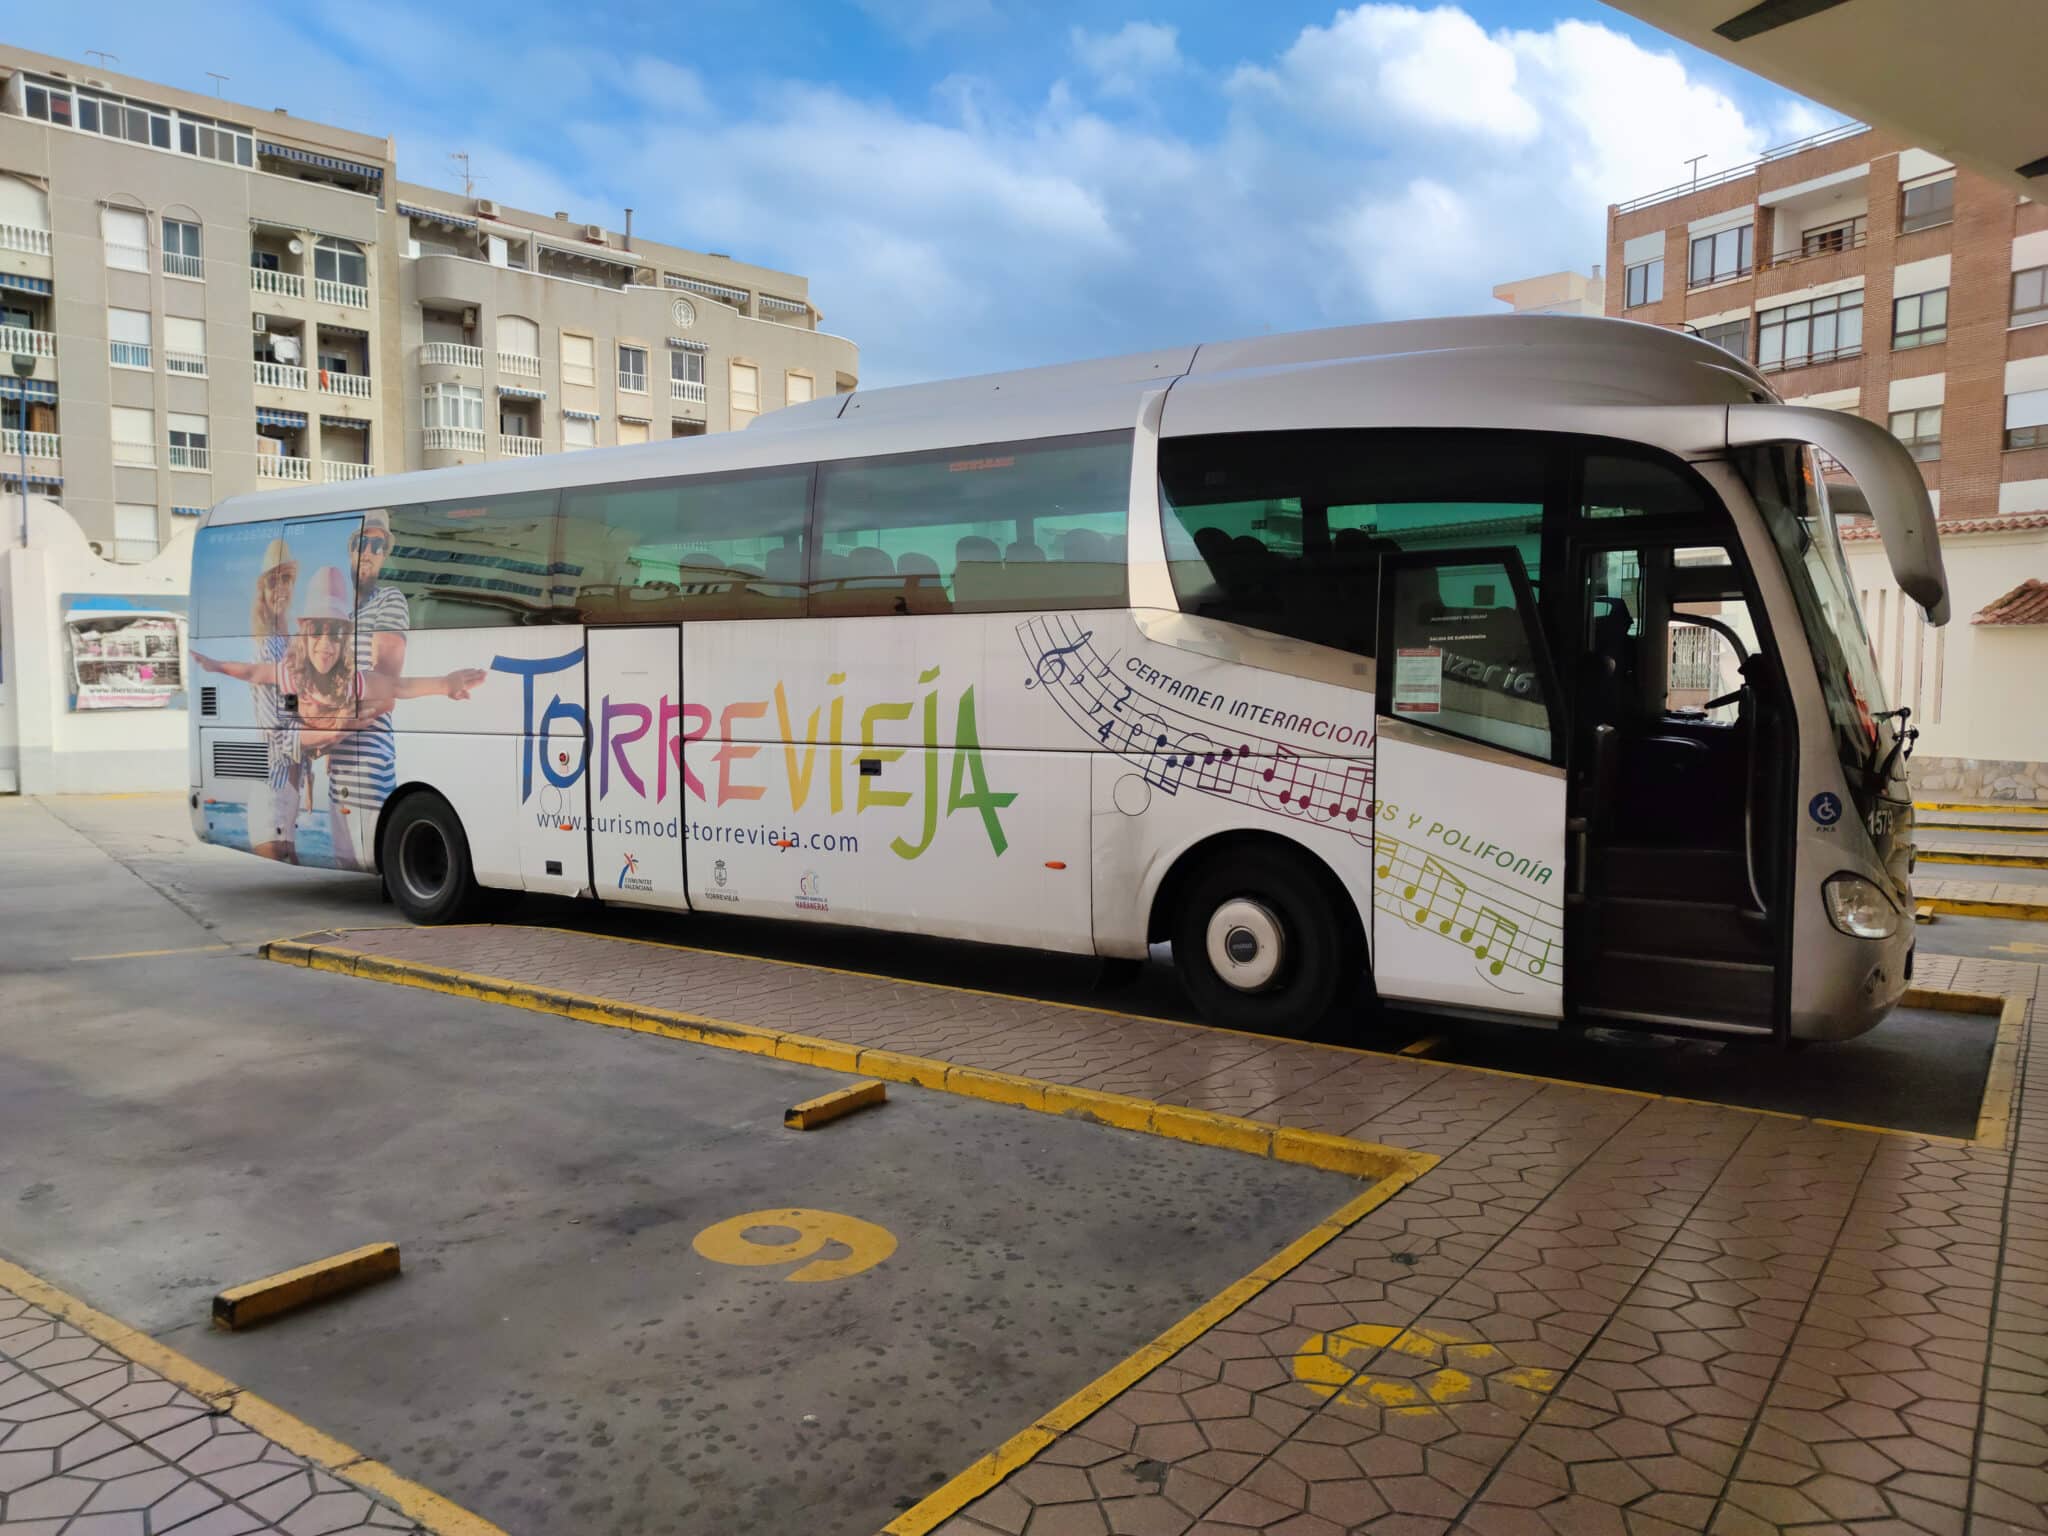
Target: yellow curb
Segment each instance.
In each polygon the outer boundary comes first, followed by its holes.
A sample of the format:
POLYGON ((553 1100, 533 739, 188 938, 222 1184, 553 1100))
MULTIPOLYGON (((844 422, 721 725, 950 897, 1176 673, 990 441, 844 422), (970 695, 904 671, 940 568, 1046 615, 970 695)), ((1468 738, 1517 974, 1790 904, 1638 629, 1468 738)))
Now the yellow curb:
MULTIPOLYGON (((1914 1133, 1927 1142, 1958 1147, 2000 1150, 2006 1148, 2018 1078, 2017 1067, 2025 1027, 2028 1001, 2024 996, 1980 993, 1949 989, 1909 987, 1902 996, 1900 1006, 1951 1012, 1996 1016, 1999 1021, 1973 1138, 1942 1137, 1926 1133, 1914 1133)), ((1822 1119, 1815 1122, 1839 1129, 1882 1132, 1889 1128, 1844 1121, 1822 1119)))
POLYGON ((369 1244, 222 1291, 212 1299, 213 1326, 232 1332, 327 1298, 399 1276, 401 1268, 398 1245, 389 1241, 369 1244))
POLYGON ((1951 802, 1914 800, 1915 810, 1958 813, 2002 813, 2048 815, 2048 804, 2026 804, 2011 802, 1951 802))
POLYGON ((786 1128, 806 1131, 829 1123, 864 1108, 886 1102, 886 1086, 882 1081, 870 1079, 811 1099, 786 1109, 783 1122, 786 1128))
POLYGON ((882 1536, 926 1536, 964 1507, 984 1495, 1054 1442, 1283 1276, 1291 1272, 1435 1164, 1436 1158, 1410 1153, 1411 1166, 1386 1175, 1331 1216, 1063 1402, 981 1458, 884 1527, 882 1536))
POLYGON ((2048 902, 2003 902, 1934 896, 1917 898, 1917 906, 1932 913, 1948 915, 1984 917, 2020 921, 2048 921, 2048 902))
POLYGON ((1917 830, 1942 833, 1975 832, 2021 836, 2048 836, 2048 824, 2038 825, 2015 825, 1992 822, 1934 822, 1922 821, 1917 824, 1917 830))
POLYGON ((437 1536, 507 1536, 501 1528, 353 1449, 219 1374, 6 1260, 0 1258, 0 1286, 212 1405, 216 1410, 325 1470, 377 1493, 437 1536))
POLYGON ((2033 869, 2048 869, 2048 856, 2016 853, 1984 853, 1937 849, 1921 849, 1917 854, 1918 864, 1936 864, 2033 869))

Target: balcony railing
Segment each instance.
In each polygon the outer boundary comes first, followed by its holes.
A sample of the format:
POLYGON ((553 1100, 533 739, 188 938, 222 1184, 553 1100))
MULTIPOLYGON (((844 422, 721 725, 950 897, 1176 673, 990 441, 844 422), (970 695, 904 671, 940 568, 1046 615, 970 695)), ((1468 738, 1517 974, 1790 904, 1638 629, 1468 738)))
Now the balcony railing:
POLYGON ((315 297, 318 302, 353 308, 369 308, 369 295, 366 287, 325 279, 316 279, 314 286, 315 297))
POLYGON ((153 467, 156 462, 154 445, 147 441, 135 441, 116 438, 112 444, 112 458, 115 463, 147 467, 153 467))
POLYGON ((502 455, 510 457, 538 457, 543 453, 542 440, 538 437, 519 434, 501 434, 499 438, 499 448, 502 455))
POLYGON ((360 399, 370 398, 372 391, 372 382, 370 376, 345 373, 322 369, 319 374, 319 387, 321 392, 334 395, 360 399))
POLYGON ((305 280, 303 275, 255 267, 250 268, 250 283, 253 292, 271 294, 294 299, 302 299, 306 295, 305 280))
POLYGON ((675 401, 706 402, 706 385, 702 382, 671 378, 670 398, 675 401))
POLYGON ((373 465, 341 461, 323 461, 322 467, 324 482, 331 484, 370 478, 376 473, 373 465))
POLYGON ((1759 372, 1767 374, 1829 363, 1854 359, 1861 356, 1862 349, 1859 343, 1850 346, 1798 355, 1773 361, 1760 361, 1757 365, 1759 372))
POLYGON ((107 240, 104 244, 106 264, 109 268, 147 272, 148 267, 148 251, 146 246, 107 240))
POLYGON ((265 453, 260 451, 256 454, 259 477, 297 482, 311 482, 312 461, 307 458, 265 453))
POLYGON ((421 345, 419 360, 421 364, 443 365, 479 369, 483 367, 483 355, 481 347, 445 342, 428 342, 421 345))
POLYGON ((184 278, 203 279, 204 275, 203 257, 165 250, 162 257, 165 274, 184 278))
POLYGON ((423 448, 428 451, 440 451, 483 452, 485 447, 485 433, 480 429, 445 427, 428 427, 423 430, 423 448))
POLYGON ((60 457, 60 439, 58 434, 33 431, 24 433, 16 429, 0 430, 0 455, 10 460, 18 460, 24 452, 23 438, 26 437, 26 455, 33 458, 55 459, 60 457))
POLYGON ((210 472, 210 450, 205 447, 196 447, 171 444, 168 449, 168 461, 171 468, 210 472))
POLYGON ((540 360, 536 355, 500 350, 497 355, 499 372, 512 375, 537 378, 542 374, 540 360))
POLYGON ((115 366, 139 369, 151 368, 151 348, 149 344, 117 341, 110 341, 109 346, 110 363, 115 366))
POLYGON ((1868 125, 1853 121, 1768 150, 1757 160, 1616 204, 1616 214, 1624 214, 1664 201, 1688 195, 1752 175, 1764 164, 1868 131, 1868 125))
POLYGON ((7 223, 0 223, 0 249, 47 256, 52 253, 50 230, 7 223))
POLYGON ((1757 266, 1759 271, 1785 266, 1864 247, 1868 238, 1864 219, 1858 217, 1853 229, 1831 230, 1804 237, 1800 248, 1780 255, 1766 255, 1758 259, 1757 266))
POLYGON ((11 326, 0 326, 0 353, 12 355, 24 354, 32 356, 55 358, 54 333, 11 326))
POLYGON ((164 365, 167 373, 205 377, 208 371, 205 354, 171 351, 167 350, 164 354, 164 365))
POLYGON ((307 387, 307 370, 301 367, 265 361, 257 361, 253 364, 255 384, 282 389, 303 390, 307 387))

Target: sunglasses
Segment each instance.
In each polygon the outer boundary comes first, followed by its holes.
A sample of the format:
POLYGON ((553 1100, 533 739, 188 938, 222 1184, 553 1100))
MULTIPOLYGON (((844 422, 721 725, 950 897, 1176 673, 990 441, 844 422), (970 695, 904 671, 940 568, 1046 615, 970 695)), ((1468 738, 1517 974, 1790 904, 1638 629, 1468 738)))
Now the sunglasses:
POLYGON ((358 535, 351 539, 352 547, 359 551, 378 552, 387 552, 390 547, 390 540, 382 535, 358 535))
POLYGON ((305 633, 315 638, 346 639, 354 628, 352 622, 340 620, 300 620, 301 626, 305 633))

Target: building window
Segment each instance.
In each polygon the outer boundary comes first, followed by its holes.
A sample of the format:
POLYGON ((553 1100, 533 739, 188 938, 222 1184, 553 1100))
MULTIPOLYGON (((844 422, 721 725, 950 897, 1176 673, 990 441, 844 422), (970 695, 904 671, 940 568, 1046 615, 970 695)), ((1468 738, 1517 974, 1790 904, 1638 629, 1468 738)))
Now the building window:
POLYGON ((759 372, 756 365, 736 361, 730 364, 730 406, 732 425, 736 428, 744 426, 758 414, 760 409, 759 372))
POLYGON ((112 457, 116 464, 153 466, 155 462, 153 411, 148 408, 111 407, 112 457))
POLYGON ((1721 348, 1737 358, 1748 360, 1749 319, 1745 317, 1740 319, 1701 329, 1698 333, 1701 339, 1721 348))
POLYGON ((673 381, 700 385, 704 384, 704 354, 695 350, 679 350, 671 351, 671 375, 673 381))
POLYGON ((791 405, 810 402, 815 396, 815 386, 813 377, 809 374, 789 371, 786 375, 785 396, 786 404, 791 405))
POLYGON ((423 386, 423 426, 429 429, 442 428, 481 432, 483 428, 483 397, 480 388, 449 383, 430 383, 423 386))
POLYGON ((1893 338, 1892 344, 1895 349, 1907 349, 1946 341, 1948 290, 1943 288, 1894 300, 1893 338))
POLYGON ((1890 413, 1889 429, 1907 448, 1915 459, 1923 462, 1938 461, 1941 457, 1941 428, 1942 406, 1935 406, 1897 411, 1890 413))
POLYGON ((1758 367, 1767 372, 1857 356, 1861 349, 1863 292, 1859 290, 1796 303, 1761 312, 1758 317, 1758 367))
POLYGON ((367 288, 367 263, 363 249, 351 242, 322 236, 316 244, 314 273, 316 280, 337 283, 360 288, 367 288))
POLYGON ((155 505, 118 503, 114 507, 114 561, 121 563, 142 563, 154 558, 160 551, 157 511, 155 505))
POLYGON ((204 377, 207 372, 205 326, 202 320, 167 315, 164 323, 165 335, 165 371, 204 377))
POLYGON ((589 448, 596 446, 595 422, 584 417, 564 416, 563 423, 563 446, 565 450, 589 448))
POLYGON ((645 394, 648 389, 648 353, 646 348, 621 344, 618 349, 618 387, 621 391, 645 394))
POLYGON ((1911 232, 1952 222, 1954 218, 1955 174, 1951 171, 1905 184, 1902 189, 1901 232, 1911 232))
POLYGON ((147 272, 148 268, 148 222, 146 214, 135 210, 108 207, 101 210, 101 227, 106 267, 113 269, 147 272))
POLYGON ((649 441, 649 423, 622 419, 617 422, 617 441, 620 445, 643 444, 649 441))
POLYGON ((1753 225, 1744 226, 1694 238, 1691 243, 1689 286, 1696 288, 1746 275, 1752 271, 1753 225))
POLYGON ((2048 322, 2048 265, 2014 272, 2012 279, 2011 324, 2016 327, 2048 322))
POLYGON ((1664 282, 1664 263, 1662 257, 1628 267, 1625 274, 1626 288, 1625 306, 1631 308, 1658 302, 1662 299, 1664 282))
POLYGON ((1810 256, 1860 247, 1865 243, 1867 224, 1866 216, 1858 216, 1803 231, 1800 254, 1810 256))
POLYGON ((210 469, 207 417, 173 413, 168 418, 169 463, 172 468, 206 471, 210 469))
POLYGON ((2004 447, 2010 449, 2048 447, 2048 389, 2039 389, 2010 394, 2006 397, 2004 447))
POLYGON ((119 367, 149 369, 152 363, 151 340, 151 316, 149 312, 110 307, 108 315, 109 355, 111 364, 119 367))
POLYGON ((594 349, 592 337, 564 332, 561 338, 561 358, 562 380, 564 385, 594 387, 594 349))
POLYGON ((164 271, 169 275, 185 278, 203 279, 202 227, 198 224, 165 218, 162 223, 164 271))
POLYGON ((232 125, 179 112, 178 117, 179 147, 182 153, 245 167, 253 166, 253 140, 248 132, 232 125))

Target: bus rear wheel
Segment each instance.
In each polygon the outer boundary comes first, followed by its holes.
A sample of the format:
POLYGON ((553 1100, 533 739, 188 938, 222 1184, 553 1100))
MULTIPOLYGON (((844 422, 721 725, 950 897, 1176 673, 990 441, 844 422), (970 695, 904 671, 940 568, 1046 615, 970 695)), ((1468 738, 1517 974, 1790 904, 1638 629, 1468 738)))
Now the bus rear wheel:
POLYGON ((473 874, 467 842, 458 817, 444 799, 428 790, 411 794, 392 811, 384 826, 380 861, 386 886, 395 905, 414 923, 429 925, 452 923, 468 917, 478 906, 480 891, 473 874))
POLYGON ((1219 1026, 1281 1035, 1312 1036, 1321 1032, 1362 981, 1363 948, 1339 904, 1340 891, 1304 858, 1273 847, 1244 847, 1214 856, 1189 881, 1176 914, 1172 936, 1175 965, 1203 1018, 1219 1026))

